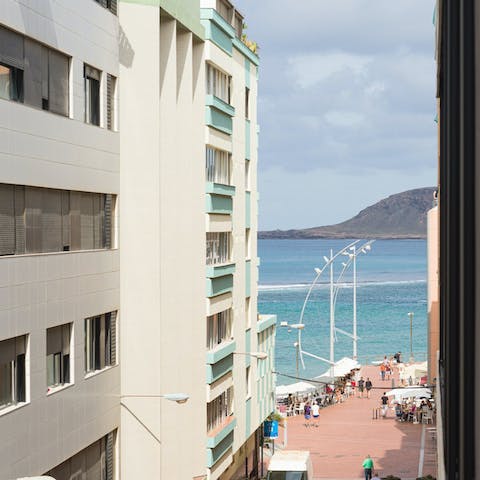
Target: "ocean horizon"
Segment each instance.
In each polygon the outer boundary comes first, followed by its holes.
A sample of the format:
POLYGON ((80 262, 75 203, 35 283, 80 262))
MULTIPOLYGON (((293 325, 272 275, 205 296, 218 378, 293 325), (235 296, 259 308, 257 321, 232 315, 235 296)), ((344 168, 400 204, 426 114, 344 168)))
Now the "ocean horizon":
MULTIPOLYGON (((410 357, 410 324, 408 313, 413 311, 413 351, 416 360, 426 360, 427 342, 427 272, 426 241, 419 239, 402 240, 377 240, 366 255, 359 255, 357 259, 357 314, 358 360, 364 364, 401 350, 404 359, 410 357)), ((280 322, 298 323, 305 297, 316 274, 314 268, 324 266, 323 257, 335 253, 353 241, 348 239, 316 239, 312 240, 260 239, 257 244, 260 259, 258 308, 259 314, 277 314, 277 321, 275 371, 289 376, 277 375, 277 385, 294 383, 296 374, 296 332, 280 326, 280 322)), ((304 312, 304 329, 302 335, 303 350, 329 359, 329 272, 325 270, 313 290, 304 312)), ((335 311, 336 327, 352 333, 353 307, 352 271, 350 267, 341 280, 335 311)), ((328 369, 328 364, 312 358, 304 357, 305 369, 299 366, 299 377, 307 379, 320 375, 328 369)), ((353 341, 348 337, 338 333, 335 345, 335 361, 353 354, 353 341)), ((335 263, 334 278, 338 277, 343 259, 339 258, 335 263)), ((362 246, 366 241, 362 240, 357 245, 362 246)))

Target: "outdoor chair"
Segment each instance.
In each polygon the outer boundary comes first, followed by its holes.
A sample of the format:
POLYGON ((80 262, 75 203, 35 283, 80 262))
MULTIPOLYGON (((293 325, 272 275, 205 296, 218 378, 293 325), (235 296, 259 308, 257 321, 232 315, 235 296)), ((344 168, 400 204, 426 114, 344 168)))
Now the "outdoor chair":
POLYGON ((433 425, 433 411, 429 409, 426 410, 428 411, 422 411, 422 424, 427 424, 432 423, 433 425))

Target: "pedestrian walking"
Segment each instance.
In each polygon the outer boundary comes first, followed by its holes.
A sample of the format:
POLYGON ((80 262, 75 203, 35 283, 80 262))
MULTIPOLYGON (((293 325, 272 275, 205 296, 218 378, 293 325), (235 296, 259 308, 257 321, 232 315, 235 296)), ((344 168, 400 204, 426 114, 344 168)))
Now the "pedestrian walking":
POLYGON ((386 370, 386 366, 383 362, 380 366, 380 372, 381 380, 384 381, 385 379, 386 370))
POLYGON ((365 382, 363 379, 363 377, 360 377, 360 379, 358 382, 358 397, 361 398, 359 397, 363 398, 363 397, 365 382))
POLYGON ((314 423, 315 427, 319 427, 318 426, 319 413, 320 409, 318 404, 315 400, 311 408, 311 412, 314 420, 314 423))
POLYGON ((304 407, 304 417, 306 421, 305 426, 305 427, 310 426, 309 419, 310 421, 311 415, 311 407, 309 402, 307 402, 304 407))
POLYGON ((373 385, 370 379, 367 376, 367 379, 365 383, 365 387, 367 392, 367 398, 370 398, 370 390, 372 389, 373 385))
POLYGON ((362 466, 364 468, 365 480, 372 480, 372 474, 374 466, 373 460, 371 459, 370 455, 366 455, 368 456, 364 459, 362 466))
POLYGON ((386 418, 388 410, 388 397, 386 396, 386 392, 384 392, 382 398, 381 396, 382 413, 382 417, 385 418, 386 418))

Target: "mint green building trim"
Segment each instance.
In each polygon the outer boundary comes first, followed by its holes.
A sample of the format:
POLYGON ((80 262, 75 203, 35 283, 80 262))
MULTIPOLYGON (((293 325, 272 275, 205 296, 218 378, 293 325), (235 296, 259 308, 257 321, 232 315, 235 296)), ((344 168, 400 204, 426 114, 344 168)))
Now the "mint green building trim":
POLYGON ((275 315, 260 315, 260 320, 257 321, 257 332, 258 334, 262 332, 273 325, 275 325, 277 320, 277 316, 275 315))
POLYGON ((235 271, 235 265, 236 264, 232 263, 231 264, 221 265, 208 265, 206 268, 206 277, 209 278, 214 278, 221 277, 227 275, 233 275, 235 271))
POLYGON ((246 87, 250 89, 250 83, 251 85, 250 78, 250 67, 251 63, 249 59, 246 56, 245 59, 245 83, 246 87))
POLYGON ((211 41, 231 56, 233 55, 232 40, 235 35, 235 30, 215 9, 200 9, 200 19, 205 31, 205 38, 211 41))
POLYGON ((206 106, 206 116, 205 118, 206 124, 229 135, 232 135, 233 129, 233 125, 232 118, 229 114, 210 106, 206 106))
POLYGON ((225 343, 218 346, 213 350, 207 352, 206 357, 206 364, 213 365, 234 352, 236 348, 236 341, 225 342, 225 343))
POLYGON ((219 445, 212 449, 207 449, 207 456, 206 463, 208 468, 210 468, 232 447, 234 438, 234 434, 235 433, 231 432, 226 438, 221 441, 219 445))
POLYGON ((237 424, 237 419, 233 418, 222 430, 212 437, 208 436, 207 439, 207 448, 214 448, 218 446, 229 434, 233 432, 237 424))
POLYGON ((245 277, 246 281, 245 290, 245 296, 248 297, 251 295, 251 260, 247 260, 245 263, 245 277))
POLYGON ((246 201, 245 208, 245 227, 250 229, 251 225, 251 192, 246 191, 248 192, 245 192, 245 203, 246 201))
POLYGON ((199 0, 127 0, 120 0, 120 2, 148 6, 159 7, 189 30, 196 36, 202 40, 205 40, 205 32, 200 20, 200 4, 199 0))
POLYGON ((252 159, 251 158, 251 124, 250 120, 246 119, 245 122, 245 158, 248 160, 252 159))
POLYGON ((206 105, 209 106, 213 107, 232 117, 235 115, 235 108, 221 99, 214 95, 210 94, 206 96, 206 105))
POLYGON ((212 194, 206 194, 206 213, 227 214, 231 215, 233 210, 233 200, 231 196, 212 194))
POLYGON ((210 193, 219 195, 228 196, 234 196, 236 190, 235 186, 231 185, 227 185, 218 183, 210 182, 206 182, 206 193, 210 193))
POLYGON ((232 43, 234 47, 253 63, 254 65, 258 66, 259 64, 259 57, 248 48, 240 39, 236 38, 234 38, 232 43))
POLYGON ((246 426, 245 424, 246 437, 249 437, 251 433, 251 407, 252 407, 251 403, 251 398, 250 398, 246 400, 246 408, 245 412, 246 418, 246 426))
POLYGON ((223 294, 229 292, 233 291, 233 275, 226 275, 221 277, 213 278, 206 278, 206 296, 209 298, 223 294))
POLYGON ((231 354, 214 363, 206 365, 206 383, 210 384, 214 382, 233 370, 233 354, 231 354))

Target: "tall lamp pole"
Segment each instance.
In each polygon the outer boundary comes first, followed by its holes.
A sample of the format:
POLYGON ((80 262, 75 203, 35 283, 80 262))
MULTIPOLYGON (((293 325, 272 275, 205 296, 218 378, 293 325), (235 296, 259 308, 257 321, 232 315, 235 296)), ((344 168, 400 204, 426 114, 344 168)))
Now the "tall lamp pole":
POLYGON ((413 312, 409 312, 408 314, 410 321, 410 358, 409 360, 411 364, 414 360, 413 351, 413 320, 414 314, 413 312))

